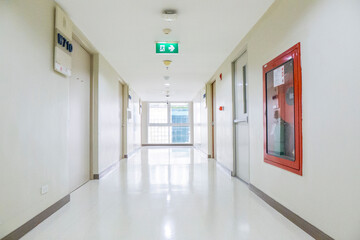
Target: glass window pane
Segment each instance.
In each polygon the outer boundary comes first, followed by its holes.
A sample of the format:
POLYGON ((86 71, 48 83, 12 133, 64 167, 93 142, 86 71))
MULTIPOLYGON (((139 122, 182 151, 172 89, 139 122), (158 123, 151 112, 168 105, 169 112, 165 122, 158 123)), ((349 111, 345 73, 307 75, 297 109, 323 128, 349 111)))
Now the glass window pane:
POLYGON ((165 144, 169 143, 169 127, 167 126, 148 126, 148 143, 153 144, 165 144))
POLYGON ((165 103, 149 103, 149 123, 168 123, 168 119, 167 104, 165 103))
POLYGON ((189 123, 189 108, 188 103, 171 103, 171 122, 174 123, 189 123))
POLYGON ((267 153, 279 157, 295 162, 294 117, 294 83, 293 64, 293 60, 291 60, 273 70, 266 73, 266 98, 267 124, 266 128, 267 134, 267 153))
POLYGON ((172 126, 171 129, 171 143, 189 143, 190 141, 190 127, 188 126, 172 126))

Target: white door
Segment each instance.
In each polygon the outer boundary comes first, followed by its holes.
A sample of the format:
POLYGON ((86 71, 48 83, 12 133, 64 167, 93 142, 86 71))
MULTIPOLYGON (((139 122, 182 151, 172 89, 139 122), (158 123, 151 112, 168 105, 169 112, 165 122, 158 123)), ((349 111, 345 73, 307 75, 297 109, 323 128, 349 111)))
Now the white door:
POLYGON ((234 121, 235 131, 235 168, 236 176, 249 184, 250 177, 249 158, 249 137, 248 114, 248 92, 247 69, 247 52, 245 52, 239 59, 235 61, 234 66, 234 92, 235 117, 234 121))
POLYGON ((90 55, 75 41, 73 41, 72 64, 72 76, 70 77, 69 90, 69 144, 70 190, 73 191, 85 183, 90 180, 90 55))

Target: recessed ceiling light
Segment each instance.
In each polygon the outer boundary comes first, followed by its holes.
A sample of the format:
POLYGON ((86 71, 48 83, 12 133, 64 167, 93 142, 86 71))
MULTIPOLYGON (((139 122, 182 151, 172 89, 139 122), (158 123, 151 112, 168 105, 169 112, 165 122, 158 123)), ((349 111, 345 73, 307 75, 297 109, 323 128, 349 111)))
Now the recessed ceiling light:
POLYGON ((170 83, 166 83, 163 85, 167 86, 170 86, 170 83))

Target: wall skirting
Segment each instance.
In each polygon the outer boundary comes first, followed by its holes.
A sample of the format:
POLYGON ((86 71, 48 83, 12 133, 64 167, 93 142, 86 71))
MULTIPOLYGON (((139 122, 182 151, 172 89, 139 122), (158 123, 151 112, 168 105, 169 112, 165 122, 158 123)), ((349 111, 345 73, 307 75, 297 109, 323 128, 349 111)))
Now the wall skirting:
POLYGON ((138 147, 126 155, 126 158, 129 158, 141 149, 142 146, 141 146, 139 147, 138 147))
POLYGON ((281 214, 300 228, 311 236, 316 239, 327 240, 335 240, 329 236, 325 233, 308 222, 275 200, 250 183, 248 188, 268 204, 281 214))
POLYGON ((15 240, 19 239, 29 232, 46 219, 65 205, 70 202, 70 194, 69 194, 64 197, 43 211, 12 232, 3 238, 1 239, 4 240, 15 240))
POLYGON ((221 163, 219 161, 215 160, 217 165, 222 169, 228 174, 231 176, 233 176, 233 172, 221 163))
POLYGON ((94 180, 98 180, 102 178, 109 173, 118 166, 119 162, 120 161, 116 161, 100 173, 98 174, 94 174, 93 177, 94 180))

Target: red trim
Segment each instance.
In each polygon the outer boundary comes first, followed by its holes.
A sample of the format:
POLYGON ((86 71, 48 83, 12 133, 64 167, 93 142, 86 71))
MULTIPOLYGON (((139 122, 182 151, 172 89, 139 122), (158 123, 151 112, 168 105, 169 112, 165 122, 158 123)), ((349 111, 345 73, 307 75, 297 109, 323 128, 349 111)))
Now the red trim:
POLYGON ((300 43, 298 43, 286 51, 263 66, 263 109, 264 143, 264 160, 265 162, 297 174, 302 176, 302 83, 300 55, 300 43), (295 117, 294 121, 295 135, 295 162, 291 161, 271 155, 267 154, 267 150, 266 148, 267 144, 266 113, 266 73, 276 68, 281 65, 290 60, 293 59, 294 67, 294 113, 295 117))

